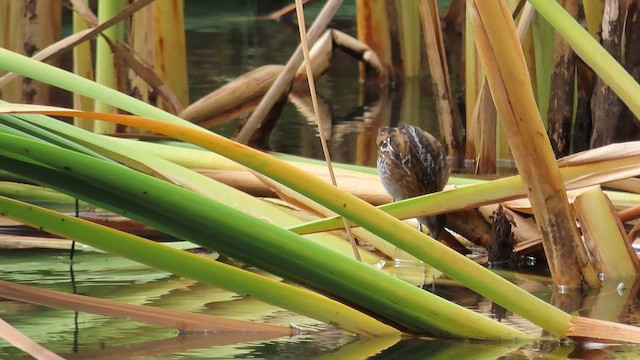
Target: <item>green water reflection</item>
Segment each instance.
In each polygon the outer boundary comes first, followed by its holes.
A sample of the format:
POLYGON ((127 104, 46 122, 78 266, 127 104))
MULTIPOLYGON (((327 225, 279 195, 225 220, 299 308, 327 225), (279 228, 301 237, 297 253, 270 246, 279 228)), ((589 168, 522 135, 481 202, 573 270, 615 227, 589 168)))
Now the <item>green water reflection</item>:
MULTIPOLYGON (((75 253, 72 284, 68 252, 59 250, 5 250, 0 253, 0 279, 60 291, 80 294, 130 303, 201 313, 223 317, 294 326, 301 331, 299 335, 273 339, 260 334, 238 333, 180 334, 171 329, 102 316, 40 306, 9 300, 0 301, 0 313, 3 319, 51 350, 69 359, 225 359, 234 358, 275 359, 352 359, 361 358, 384 359, 512 359, 567 356, 580 358, 605 355, 609 358, 633 358, 640 353, 636 346, 614 346, 594 348, 551 340, 526 343, 499 343, 399 337, 367 339, 357 337, 316 321, 216 288, 149 268, 131 261, 101 253, 83 252, 75 253)), ((387 270, 428 289, 435 289, 438 294, 487 315, 491 313, 491 302, 461 288, 440 282, 433 284, 419 284, 426 270, 422 264, 406 264, 390 264, 387 270)), ((627 292, 624 297, 608 294, 603 298, 594 294, 581 299, 578 310, 585 315, 619 316, 622 308, 629 318, 637 314, 637 300, 627 292), (618 300, 617 313, 604 303, 618 300), (607 308, 610 314, 602 313, 607 308)), ((514 279, 544 298, 553 296, 546 285, 524 278, 514 279)), ((519 317, 507 314, 504 322, 538 335, 544 335, 519 317)), ((28 358, 18 350, 5 343, 0 343, 0 359, 28 358)))

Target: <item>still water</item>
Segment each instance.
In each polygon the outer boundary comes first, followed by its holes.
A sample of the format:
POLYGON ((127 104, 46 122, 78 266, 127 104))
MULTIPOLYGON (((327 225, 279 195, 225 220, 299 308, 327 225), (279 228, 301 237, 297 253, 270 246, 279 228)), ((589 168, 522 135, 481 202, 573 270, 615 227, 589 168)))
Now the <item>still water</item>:
MULTIPOLYGON (((502 311, 487 300, 465 289, 441 279, 431 284, 432 272, 417 262, 390 262, 384 265, 386 271, 473 310, 494 318, 500 316, 503 322, 540 338, 536 341, 495 343, 421 338, 361 338, 308 318, 233 293, 152 269, 134 262, 106 254, 76 251, 71 268, 68 250, 3 250, 0 254, 0 279, 26 285, 136 304, 295 327, 299 335, 275 338, 247 333, 181 334, 172 329, 109 317, 6 300, 0 301, 0 313, 2 318, 51 350, 68 359, 353 359, 361 358, 384 359, 523 359, 546 357, 555 358, 637 358, 640 351, 636 346, 604 346, 600 344, 581 345, 554 341, 538 328, 519 317, 502 311)), ((570 311, 597 318, 622 321, 638 325, 639 302, 634 289, 617 294, 615 289, 587 294, 574 293, 554 294, 544 277, 520 274, 510 279, 529 291, 570 311)), ((0 342, 0 359, 26 359, 30 358, 4 342, 0 342)))
MULTIPOLYGON (((419 263, 401 261, 384 264, 385 269, 395 275, 488 316, 504 315, 503 322, 543 338, 534 342, 505 344, 409 338, 403 339, 363 339, 310 319, 232 293, 158 271, 130 261, 99 253, 76 253, 71 271, 68 252, 60 250, 3 250, 0 254, 0 279, 28 285, 133 303, 297 327, 301 334, 292 337, 265 339, 248 335, 180 334, 171 329, 101 316, 40 306, 14 301, 0 301, 0 316, 46 347, 69 359, 226 359, 235 358, 274 359, 493 359, 498 358, 519 359, 545 357, 554 358, 640 358, 640 349, 633 346, 586 346, 546 340, 541 330, 516 316, 504 314, 489 301, 455 285, 429 281, 430 271, 419 263)), ((297 44, 297 28, 289 21, 259 20, 255 17, 278 8, 278 2, 254 1, 217 1, 214 9, 209 1, 186 1, 188 60, 192 102, 241 75, 262 65, 284 63, 297 44)), ((358 63, 346 55, 339 52, 334 58, 331 69, 318 83, 320 99, 331 116, 325 124, 333 159, 340 162, 374 165, 376 154, 373 142, 377 127, 403 121, 416 124, 438 135, 429 82, 424 78, 409 80, 388 92, 358 83, 358 63)), ((562 294, 553 293, 544 277, 521 275, 513 280, 538 296, 567 310, 584 315, 638 324, 638 299, 635 288, 622 293, 562 294)), ((319 158, 322 154, 305 95, 299 95, 298 101, 290 101, 267 141, 267 146, 275 151, 319 158)), ((331 26, 355 36, 355 2, 347 0, 331 26)), ((0 359, 29 358, 4 342, 0 342, 0 359)), ((234 122, 214 128, 224 134, 231 134, 235 126, 234 122)), ((317 13, 319 5, 309 8, 309 21, 317 13)))
MULTIPOLYGON (((329 116, 322 125, 328 138, 332 159, 341 162, 373 166, 376 158, 375 137, 378 127, 401 121, 419 125, 437 136, 439 134, 431 92, 431 86, 425 77, 412 79, 393 87, 388 91, 383 91, 376 85, 362 85, 358 78, 359 63, 344 52, 337 50, 334 55, 330 69, 317 83, 320 106, 329 116)), ((234 78, 263 65, 285 63, 298 44, 299 35, 295 24, 289 19, 280 21, 254 20, 259 11, 267 13, 273 9, 257 8, 254 1, 224 2, 232 5, 206 17, 209 6, 203 1, 193 3, 193 17, 186 20, 188 25, 187 40, 189 51, 189 77, 191 85, 190 98, 194 101, 224 85, 234 78)), ((266 143, 271 150, 323 159, 310 100, 307 89, 300 89, 291 96, 266 143)), ((346 1, 329 26, 356 37, 355 18, 355 1, 346 1)), ((233 133, 236 122, 213 128, 227 136, 233 133)), ((321 4, 308 8, 307 24, 311 23, 321 4)))

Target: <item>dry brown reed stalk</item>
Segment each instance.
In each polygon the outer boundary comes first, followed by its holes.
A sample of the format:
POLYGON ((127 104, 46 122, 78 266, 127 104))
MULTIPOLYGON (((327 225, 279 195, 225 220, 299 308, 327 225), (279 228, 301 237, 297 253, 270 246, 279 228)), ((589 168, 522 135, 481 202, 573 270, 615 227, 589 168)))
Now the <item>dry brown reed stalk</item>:
POLYGON ((65 359, 38 344, 5 321, 0 318, 0 337, 4 339, 11 344, 27 353, 37 359, 46 360, 63 360, 65 359))
POLYGON ((157 76, 145 76, 139 68, 129 73, 130 87, 135 90, 139 98, 146 102, 154 103, 158 107, 175 114, 179 113, 189 101, 185 29, 184 25, 183 0, 165 0, 156 1, 134 13, 131 18, 131 25, 128 42, 132 49, 131 53, 136 54, 147 73, 155 74, 157 76), (164 96, 156 100, 154 93, 159 92, 158 88, 173 96, 164 96), (154 79, 153 83, 147 79, 154 79))
POLYGON ((434 95, 441 133, 446 147, 448 155, 457 160, 461 158, 461 143, 462 125, 458 111, 453 97, 451 91, 451 83, 448 70, 448 65, 438 10, 437 3, 433 0, 420 0, 420 9, 423 33, 430 71, 434 89, 434 95))
POLYGON ((474 106, 472 123, 476 125, 473 127, 474 132, 469 134, 469 136, 475 136, 474 142, 479 142, 475 172, 477 174, 495 174, 496 170, 496 143, 497 137, 496 133, 497 123, 497 113, 491 93, 484 81, 478 100, 474 106))
MULTIPOLYGON (((257 103, 271 87, 285 67, 281 65, 264 65, 241 76, 190 105, 178 115, 182 118, 197 123, 204 127, 208 127, 220 124, 249 113, 256 108, 257 103)), ((329 69, 331 59, 336 48, 344 51, 359 60, 379 74, 381 81, 386 82, 388 75, 386 69, 375 54, 369 47, 350 36, 334 29, 330 29, 323 34, 310 50, 310 55, 314 78, 318 78, 329 69)), ((306 69, 302 65, 297 71, 293 83, 307 82, 306 69)))
MULTIPOLYGON (((496 148, 498 139, 496 131, 497 130, 497 114, 492 95, 486 82, 484 76, 482 76, 482 84, 480 89, 478 98, 474 100, 474 107, 470 124, 472 125, 467 138, 472 143, 468 145, 467 158, 472 154, 470 147, 478 143, 476 161, 476 174, 494 174, 496 170, 496 157, 497 153, 496 148)), ((524 41, 529 29, 534 13, 533 9, 530 5, 525 4, 517 26, 518 39, 522 43, 524 41)))
POLYGON ((442 18, 443 22, 448 25, 453 26, 457 25, 457 23, 462 21, 462 20, 465 15, 465 0, 453 0, 449 6, 446 13, 442 18))
POLYGON ((470 9, 476 42, 487 73, 487 78, 512 151, 532 205, 537 222, 543 233, 543 244, 554 282, 558 286, 577 288, 582 285, 581 268, 585 281, 591 286, 598 286, 598 279, 588 266, 588 258, 584 252, 574 218, 569 207, 562 179, 536 105, 524 58, 509 11, 504 2, 491 2, 473 1, 470 9))
POLYGON ((201 123, 209 120, 226 112, 232 111, 242 104, 263 96, 272 85, 277 77, 281 74, 284 67, 280 65, 266 65, 246 73, 229 83, 191 104, 178 114, 182 118, 197 123, 201 123))

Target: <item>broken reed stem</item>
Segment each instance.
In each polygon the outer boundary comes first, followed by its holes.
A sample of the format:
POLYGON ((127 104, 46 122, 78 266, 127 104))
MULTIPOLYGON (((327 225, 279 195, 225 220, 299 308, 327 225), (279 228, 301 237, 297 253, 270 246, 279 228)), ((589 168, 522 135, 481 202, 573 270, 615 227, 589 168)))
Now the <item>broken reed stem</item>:
MULTIPOLYGON (((264 96, 243 127, 235 138, 237 142, 244 144, 248 143, 253 133, 260 127, 263 120, 268 113, 273 107, 275 103, 282 99, 289 90, 298 69, 302 63, 303 59, 302 46, 300 45, 289 59, 284 69, 264 96)), ((343 0, 329 0, 325 5, 315 20, 308 33, 308 43, 312 45, 318 40, 326 27, 337 11, 343 0)))
MULTIPOLYGON (((323 127, 321 126, 319 106, 309 51, 307 39, 306 28, 304 17, 304 12, 302 0, 295 0, 297 17, 305 68, 306 68, 307 78, 314 111, 314 115, 316 122, 324 156, 326 160, 328 170, 332 185, 337 187, 337 181, 333 169, 330 154, 324 133, 323 127)), ((353 250, 356 260, 362 261, 359 253, 357 244, 353 235, 347 219, 343 217, 344 227, 348 238, 353 250)))
POLYGON ((600 341, 607 341, 635 343, 640 342, 640 328, 634 326, 610 322, 596 319, 572 316, 569 323, 569 327, 566 335, 569 337, 579 341, 587 341, 591 340, 600 341))

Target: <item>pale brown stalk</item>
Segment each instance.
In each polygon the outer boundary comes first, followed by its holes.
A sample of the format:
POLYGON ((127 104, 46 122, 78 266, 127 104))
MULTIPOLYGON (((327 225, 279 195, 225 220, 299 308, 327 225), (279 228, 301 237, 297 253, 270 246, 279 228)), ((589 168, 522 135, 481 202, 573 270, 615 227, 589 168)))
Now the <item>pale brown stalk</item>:
POLYGON ((487 78, 504 128, 508 135, 509 143, 533 207, 536 220, 543 234, 543 243, 554 282, 557 286, 576 288, 581 286, 581 268, 585 279, 590 286, 598 286, 596 274, 589 271, 587 255, 578 257, 576 252, 585 250, 577 244, 581 244, 574 217, 571 213, 560 174, 536 105, 524 58, 509 11, 503 1, 489 2, 473 1, 471 9, 475 37, 487 74, 487 78))
MULTIPOLYGON (((3 17, 3 29, 1 33, 0 46, 30 57, 43 49, 59 40, 61 31, 61 14, 60 10, 61 4, 60 0, 31 2, 17 1, 8 1, 4 3, 5 7, 2 11, 3 17)), ((4 82, 2 92, 2 99, 6 101, 15 102, 45 104, 51 104, 56 102, 59 90, 48 85, 29 79, 21 79, 21 81, 14 81, 8 86, 4 82)), ((58 59, 53 59, 53 65, 58 64, 58 59)))
POLYGON ((152 84, 147 81, 147 77, 140 76, 140 69, 134 69, 134 72, 129 74, 132 89, 135 89, 140 99, 147 102, 153 102, 152 94, 157 87, 168 87, 174 95, 169 103, 162 98, 157 100, 157 106, 173 113, 179 113, 185 105, 189 103, 186 54, 186 45, 184 27, 183 0, 164 0, 154 2, 136 12, 132 15, 131 28, 129 32, 129 43, 136 55, 140 58, 140 62, 148 65, 144 68, 149 72, 155 72, 156 78, 161 82, 152 84))
POLYGON ((63 360, 65 359, 38 344, 30 338, 12 326, 4 320, 0 319, 0 338, 2 338, 14 346, 22 350, 37 359, 44 360, 63 360))
POLYGON ((434 0, 420 0, 420 9, 424 39, 434 91, 434 95, 441 131, 448 155, 456 159, 460 159, 462 124, 451 91, 451 86, 446 55, 437 4, 434 0))

